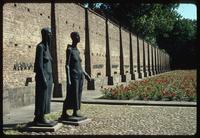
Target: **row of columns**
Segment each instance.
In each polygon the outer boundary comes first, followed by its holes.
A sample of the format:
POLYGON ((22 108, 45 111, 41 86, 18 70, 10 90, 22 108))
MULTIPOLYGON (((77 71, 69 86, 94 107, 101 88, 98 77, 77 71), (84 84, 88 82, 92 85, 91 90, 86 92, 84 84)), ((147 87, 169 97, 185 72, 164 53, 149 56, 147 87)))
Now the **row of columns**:
MULTIPOLYGON (((169 56, 167 53, 156 47, 152 46, 146 42, 138 36, 133 35, 130 31, 128 31, 129 35, 129 49, 130 65, 129 69, 131 70, 127 73, 127 70, 125 73, 124 56, 123 47, 122 32, 122 28, 119 24, 119 42, 120 48, 119 46, 120 51, 119 55, 120 61, 119 65, 120 67, 120 72, 117 74, 112 74, 112 66, 111 53, 111 49, 109 39, 109 35, 113 35, 109 33, 108 24, 109 20, 107 17, 105 21, 106 22, 105 26, 106 28, 106 59, 105 63, 106 69, 106 79, 108 79, 107 84, 108 85, 113 85, 117 82, 114 81, 115 76, 120 76, 119 82, 127 82, 131 80, 135 80, 139 78, 142 78, 154 75, 165 72, 170 70, 169 61, 169 56), (135 46, 135 44, 133 44, 132 38, 133 36, 137 37, 137 51, 133 51, 133 46, 135 46), (133 61, 137 61, 136 65, 135 63, 134 65, 133 61), (134 59, 135 56, 138 59, 134 59), (136 54, 137 56, 134 55, 136 54)), ((90 37, 88 21, 88 9, 86 9, 86 22, 85 32, 86 36, 85 39, 86 44, 85 53, 87 53, 85 56, 85 68, 87 72, 91 75, 92 67, 91 69, 90 48, 90 37)), ((94 79, 89 83, 88 84, 88 89, 95 89, 95 81, 94 79)))

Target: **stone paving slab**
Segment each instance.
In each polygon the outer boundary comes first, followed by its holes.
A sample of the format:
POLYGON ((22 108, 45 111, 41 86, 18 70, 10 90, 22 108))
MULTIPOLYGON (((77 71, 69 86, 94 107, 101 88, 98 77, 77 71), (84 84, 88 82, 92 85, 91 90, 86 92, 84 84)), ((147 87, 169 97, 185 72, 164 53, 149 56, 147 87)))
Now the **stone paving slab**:
POLYGON ((92 104, 82 104, 81 110, 81 114, 91 119, 91 122, 83 124, 79 126, 65 125, 60 129, 58 131, 49 133, 43 132, 26 132, 26 131, 17 133, 20 135, 195 135, 197 130, 197 114, 196 116, 197 111, 196 107, 185 107, 153 106, 146 106, 124 105, 114 105, 92 104))

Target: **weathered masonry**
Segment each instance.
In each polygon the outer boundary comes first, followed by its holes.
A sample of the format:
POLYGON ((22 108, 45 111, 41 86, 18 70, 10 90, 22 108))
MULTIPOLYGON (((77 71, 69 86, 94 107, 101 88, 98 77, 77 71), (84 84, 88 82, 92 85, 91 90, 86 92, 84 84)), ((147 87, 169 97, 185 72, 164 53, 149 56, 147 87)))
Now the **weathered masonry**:
POLYGON ((79 32, 81 40, 78 46, 81 54, 82 64, 83 68, 91 75, 93 79, 90 83, 84 82, 84 89, 99 89, 105 85, 115 85, 122 82, 128 82, 136 79, 154 75, 160 73, 165 72, 170 70, 169 63, 169 55, 157 48, 152 46, 146 42, 140 37, 107 18, 100 15, 91 10, 85 8, 77 4, 71 3, 7 3, 3 5, 3 99, 4 113, 8 113, 10 109, 34 103, 35 93, 35 75, 33 71, 35 56, 36 45, 41 41, 41 29, 48 26, 52 28, 53 38, 53 45, 50 50, 53 57, 54 64, 53 65, 54 88, 53 97, 63 97, 66 93, 66 74, 65 69, 66 51, 67 45, 71 43, 70 33, 74 31, 79 32))

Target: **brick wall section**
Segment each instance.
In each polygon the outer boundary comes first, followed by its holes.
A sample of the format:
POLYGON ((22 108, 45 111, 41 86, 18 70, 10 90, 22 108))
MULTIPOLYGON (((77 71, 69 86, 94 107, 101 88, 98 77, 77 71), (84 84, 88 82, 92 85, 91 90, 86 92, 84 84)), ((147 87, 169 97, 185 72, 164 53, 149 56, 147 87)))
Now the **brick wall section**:
POLYGON ((110 53, 111 59, 110 57, 111 61, 111 75, 113 76, 115 74, 120 74, 120 58, 119 60, 120 52, 120 48, 119 33, 119 26, 114 25, 114 24, 109 21, 108 22, 108 30, 110 35, 109 36, 110 53))
POLYGON ((21 87, 25 86, 26 78, 31 77, 34 83, 34 77, 35 75, 32 68, 29 70, 25 68, 21 70, 14 69, 14 65, 21 62, 21 66, 24 62, 26 64, 30 64, 34 65, 36 45, 41 41, 41 29, 44 27, 50 26, 50 4, 15 4, 9 3, 4 5, 3 10, 3 20, 4 18, 3 27, 3 41, 4 45, 3 50, 3 76, 4 82, 3 84, 4 88, 10 88, 21 87))
MULTIPOLYGON (((8 107, 3 109, 9 109, 9 105, 13 108, 22 106, 34 103, 35 81, 35 74, 33 71, 35 56, 36 45, 41 41, 41 29, 44 27, 51 27, 51 3, 40 3, 8 3, 3 6, 3 79, 4 99, 3 104, 8 107), (32 80, 27 87, 27 80, 32 80)), ((77 31, 80 35, 80 42, 78 45, 82 61, 82 66, 85 70, 85 50, 86 38, 85 29, 86 25, 85 14, 85 9, 77 4, 69 3, 55 3, 55 10, 56 36, 57 48, 58 80, 62 85, 63 93, 66 94, 66 74, 65 70, 66 52, 67 45, 71 43, 70 32, 77 31)), ((99 79, 106 77, 106 31, 105 18, 89 10, 88 10, 90 42, 91 74, 93 78, 98 78, 99 84, 101 85, 105 83, 99 79), (100 78, 96 76, 100 75, 100 78)), ((109 20, 108 21, 108 26, 110 53, 111 76, 115 76, 116 83, 120 82, 120 46, 119 25, 116 24, 109 20)), ((129 31, 122 28, 121 30, 122 34, 122 44, 124 60, 124 73, 130 72, 130 44, 129 31)), ((132 34, 133 63, 135 72, 137 71, 137 36, 132 34)), ((140 69, 143 70, 143 40, 139 37, 140 69)), ((166 54, 166 64, 169 70, 169 55, 166 54)), ((155 50, 153 50, 153 57, 155 58, 155 50)), ((154 64, 155 66, 155 60, 153 58, 154 64)), ((157 58, 156 59, 156 63, 158 63, 157 58)), ((84 83, 84 88, 85 86, 86 80, 84 83)), ((144 51, 147 53, 147 50, 144 51)))
POLYGON ((18 3, 16 4, 12 3, 8 3, 3 6, 3 67, 3 89, 4 93, 3 96, 4 98, 3 103, 4 107, 3 109, 3 113, 9 112, 10 108, 15 108, 33 103, 34 103, 34 99, 35 75, 33 69, 35 58, 36 45, 41 41, 41 29, 44 27, 50 27, 50 4, 33 4, 35 3, 29 4, 18 3), (27 78, 33 81, 26 86, 27 84, 27 78))
POLYGON ((139 39, 139 49, 140 55, 139 53, 140 59, 140 70, 142 74, 143 71, 143 41, 140 37, 139 39))
POLYGON ((148 54, 149 62, 148 60, 149 64, 149 68, 148 68, 151 73, 152 76, 152 53, 151 46, 152 45, 148 44, 148 52, 149 50, 148 54))
POLYGON ((133 55, 133 61, 134 71, 136 74, 137 70, 137 35, 136 37, 133 33, 131 39, 132 37, 132 47, 133 53, 132 51, 133 55))
POLYGON ((148 47, 147 42, 144 42, 145 54, 145 64, 146 72, 148 72, 148 47))
POLYGON ((99 16, 93 12, 89 11, 88 12, 90 37, 90 42, 91 66, 91 74, 92 78, 101 77, 105 77, 106 75, 106 28, 105 19, 99 16))
POLYGON ((58 74, 59 82, 65 82, 66 80, 65 64, 66 62, 66 52, 67 46, 68 44, 72 44, 72 41, 70 36, 71 32, 73 32, 75 31, 79 33, 80 37, 80 42, 77 46, 80 52, 80 54, 82 61, 82 67, 85 68, 85 58, 84 54, 85 46, 85 9, 75 4, 69 3, 57 3, 55 4, 56 24, 56 29, 57 41, 58 69, 58 74))
POLYGON ((122 37, 122 41, 123 55, 124 59, 123 57, 124 65, 124 74, 129 73, 130 73, 130 43, 129 32, 123 29, 123 28, 121 29, 122 37))

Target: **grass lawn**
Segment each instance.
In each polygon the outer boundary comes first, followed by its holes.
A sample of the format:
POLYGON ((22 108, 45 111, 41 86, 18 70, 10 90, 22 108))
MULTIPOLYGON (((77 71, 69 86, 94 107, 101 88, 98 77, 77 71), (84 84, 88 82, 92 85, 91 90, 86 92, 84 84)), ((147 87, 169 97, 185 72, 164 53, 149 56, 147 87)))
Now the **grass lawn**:
POLYGON ((103 96, 104 99, 120 99, 125 100, 129 99, 142 100, 152 100, 157 101, 161 100, 172 101, 196 101, 196 94, 197 84, 196 80, 197 76, 196 74, 196 70, 174 70, 176 71, 172 71, 161 74, 160 75, 149 78, 139 81, 130 82, 127 86, 121 85, 116 86, 113 88, 104 88, 102 91, 104 95, 103 96))

